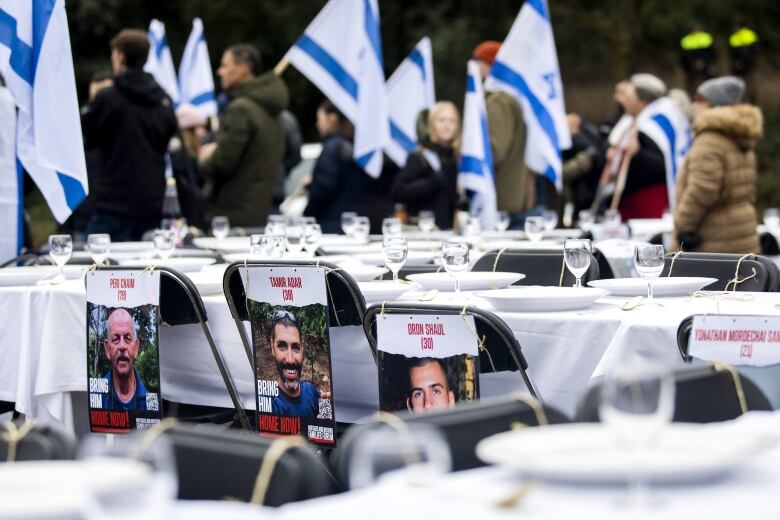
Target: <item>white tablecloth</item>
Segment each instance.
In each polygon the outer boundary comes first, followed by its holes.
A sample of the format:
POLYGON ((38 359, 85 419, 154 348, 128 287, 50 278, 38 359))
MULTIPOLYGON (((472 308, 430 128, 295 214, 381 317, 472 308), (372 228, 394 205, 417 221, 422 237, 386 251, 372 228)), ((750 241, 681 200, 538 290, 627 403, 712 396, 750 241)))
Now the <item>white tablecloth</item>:
MULTIPOLYGON (((573 414, 578 399, 592 379, 601 375, 615 363, 621 353, 628 350, 683 366, 676 344, 676 329, 684 318, 694 313, 780 314, 774 305, 780 302, 780 295, 768 293, 738 293, 750 297, 750 301, 698 298, 665 298, 662 308, 640 307, 631 311, 620 310, 616 305, 626 299, 605 297, 589 309, 582 311, 531 313, 498 313, 512 329, 519 340, 530 367, 529 373, 544 401, 569 415, 573 414)), ((69 393, 86 391, 86 359, 85 294, 82 281, 68 281, 58 286, 0 287, 0 312, 5 323, 0 329, 0 400, 16 402, 18 411, 36 418, 72 424, 73 410, 69 393)), ((186 403, 230 407, 231 403, 199 325, 161 328, 161 390, 166 399, 186 403)), ((332 328, 335 409, 338 420, 352 422, 377 410, 377 371, 361 327, 332 328)), ((251 368, 223 296, 206 296, 204 300, 213 334, 247 408, 254 409, 253 380, 251 368)), ((524 389, 518 373, 507 372, 482 377, 482 395, 486 396, 524 389)), ((432 303, 490 305, 471 294, 465 293, 457 299, 442 293, 432 303)))

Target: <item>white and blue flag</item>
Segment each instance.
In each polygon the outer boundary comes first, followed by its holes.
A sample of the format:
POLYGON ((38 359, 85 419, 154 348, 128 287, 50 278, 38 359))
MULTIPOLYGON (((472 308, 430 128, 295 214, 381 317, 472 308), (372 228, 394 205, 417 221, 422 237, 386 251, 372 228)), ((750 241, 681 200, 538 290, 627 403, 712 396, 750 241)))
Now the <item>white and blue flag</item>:
POLYGON ((368 174, 375 178, 380 175, 383 161, 383 151, 387 143, 389 136, 378 5, 376 0, 329 0, 286 55, 286 59, 319 88, 355 126, 354 159, 368 174))
POLYGON ((670 209, 674 210, 676 176, 689 149, 692 139, 692 132, 688 119, 676 103, 670 97, 662 97, 647 105, 637 117, 637 130, 650 137, 663 153, 665 161, 666 178, 670 209))
POLYGON ((473 191, 470 213, 481 215, 483 229, 494 229, 497 209, 494 168, 483 86, 478 64, 470 59, 467 68, 467 81, 464 105, 461 156, 458 180, 460 187, 473 191))
POLYGON ((182 103, 187 103, 193 106, 206 118, 217 115, 217 107, 212 70, 202 22, 200 18, 194 18, 192 30, 186 44, 179 68, 179 84, 182 103))
POLYGON ((566 120, 562 84, 547 0, 526 0, 506 39, 501 46, 485 84, 486 90, 502 90, 514 96, 521 104, 527 129, 527 137, 525 151, 525 163, 531 170, 548 177, 560 191, 562 184, 562 168, 561 151, 571 147, 571 139, 566 120))
POLYGON ((13 258, 19 253, 22 242, 21 224, 22 220, 22 210, 20 189, 22 184, 17 167, 16 152, 16 105, 10 92, 5 86, 0 86, 0 220, 3 224, 0 228, 0 262, 13 258))
POLYGON ((0 0, 0 70, 18 110, 16 121, 16 147, 17 169, 26 169, 44 196, 55 218, 60 222, 64 222, 86 196, 88 189, 85 161, 67 19, 63 0, 36 0, 30 1, 0 0))
POLYGON ((150 44, 150 48, 147 60, 144 66, 144 70, 152 75, 160 86, 168 95, 171 98, 174 108, 180 104, 180 96, 177 78, 170 49, 168 45, 165 26, 163 22, 153 19, 150 23, 148 34, 150 44))
POLYGON ((435 102, 434 76, 433 72, 431 43, 429 37, 424 37, 420 41, 388 79, 386 87, 390 137, 385 152, 400 168, 405 165, 408 154, 417 147, 416 123, 418 115, 423 109, 430 108, 435 102))

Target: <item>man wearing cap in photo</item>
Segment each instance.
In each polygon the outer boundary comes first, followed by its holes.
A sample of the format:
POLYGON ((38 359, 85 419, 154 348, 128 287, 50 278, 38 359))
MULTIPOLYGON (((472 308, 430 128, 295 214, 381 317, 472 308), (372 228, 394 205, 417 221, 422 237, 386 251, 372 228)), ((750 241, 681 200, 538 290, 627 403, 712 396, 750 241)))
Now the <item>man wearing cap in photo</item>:
POLYGON ((759 251, 756 214, 754 206, 757 179, 755 147, 758 140, 763 134, 763 121, 761 112, 757 107, 741 103, 745 88, 744 80, 734 76, 725 76, 706 81, 699 86, 693 103, 694 115, 694 138, 689 152, 676 180, 676 202, 674 216, 674 243, 685 251, 736 253, 754 253, 759 251))
MULTIPOLYGON (((525 217, 539 212, 533 212, 536 202, 535 173, 527 169, 524 163, 524 156, 526 141, 526 129, 521 108, 515 98, 504 92, 486 92, 485 98, 488 123, 494 165, 497 201, 497 209, 510 213, 510 229, 523 229, 525 217)), ((479 44, 473 51, 473 57, 478 63, 483 81, 489 73, 501 44, 496 41, 486 41, 479 44)))

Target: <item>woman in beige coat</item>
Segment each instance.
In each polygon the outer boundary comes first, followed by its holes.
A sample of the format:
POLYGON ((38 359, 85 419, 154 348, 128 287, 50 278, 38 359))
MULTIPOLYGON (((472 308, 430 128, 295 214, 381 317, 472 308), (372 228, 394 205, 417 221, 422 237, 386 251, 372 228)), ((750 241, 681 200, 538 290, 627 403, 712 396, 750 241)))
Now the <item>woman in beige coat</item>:
POLYGON ((694 138, 689 152, 676 180, 674 221, 675 227, 674 244, 686 251, 737 253, 759 253, 756 212, 754 207, 757 179, 755 145, 763 133, 762 114, 757 107, 740 103, 744 90, 744 82, 739 78, 728 76, 705 81, 699 88, 694 103, 694 138))

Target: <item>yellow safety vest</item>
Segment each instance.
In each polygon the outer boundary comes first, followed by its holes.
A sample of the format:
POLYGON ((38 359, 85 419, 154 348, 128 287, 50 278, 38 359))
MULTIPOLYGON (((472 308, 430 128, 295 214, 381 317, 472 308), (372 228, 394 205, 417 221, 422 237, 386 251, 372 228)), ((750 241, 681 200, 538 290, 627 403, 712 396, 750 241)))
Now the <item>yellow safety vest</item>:
POLYGON ((702 31, 695 31, 682 38, 680 44, 682 49, 686 51, 690 51, 704 49, 711 47, 713 42, 713 38, 709 33, 702 31))
POLYGON ((730 47, 734 48, 743 47, 749 46, 757 43, 758 39, 757 34, 753 31, 747 28, 742 28, 731 35, 729 39, 729 43, 730 47))

